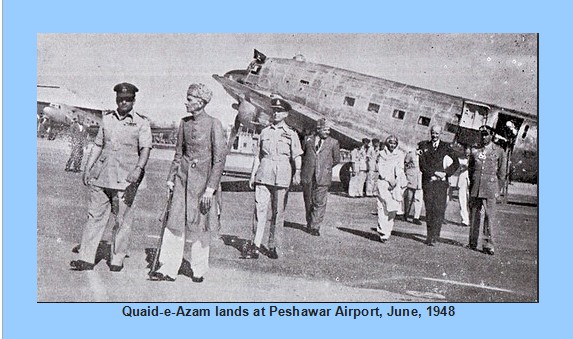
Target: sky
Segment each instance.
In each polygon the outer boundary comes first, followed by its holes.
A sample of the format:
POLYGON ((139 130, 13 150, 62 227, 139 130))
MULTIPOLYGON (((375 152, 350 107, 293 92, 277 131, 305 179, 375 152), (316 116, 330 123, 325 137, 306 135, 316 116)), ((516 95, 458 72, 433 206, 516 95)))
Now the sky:
POLYGON ((308 61, 337 67, 492 104, 537 115, 538 41, 536 34, 38 34, 38 85, 60 86, 72 92, 93 108, 115 109, 114 85, 121 82, 131 82, 139 88, 135 109, 160 125, 180 120, 185 114, 186 89, 191 82, 203 82, 214 91, 214 97, 205 110, 226 124, 232 123, 236 112, 230 107, 234 101, 213 78, 212 74, 222 75, 230 70, 245 69, 252 59, 255 48, 269 57, 291 58, 300 52, 308 61))

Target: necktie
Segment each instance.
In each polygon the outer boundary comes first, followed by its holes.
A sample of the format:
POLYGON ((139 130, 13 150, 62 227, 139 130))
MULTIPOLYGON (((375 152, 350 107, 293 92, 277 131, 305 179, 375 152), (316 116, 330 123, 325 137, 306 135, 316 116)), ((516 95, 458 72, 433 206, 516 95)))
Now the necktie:
POLYGON ((322 139, 319 138, 318 144, 316 146, 316 150, 317 152, 320 148, 322 143, 322 139))

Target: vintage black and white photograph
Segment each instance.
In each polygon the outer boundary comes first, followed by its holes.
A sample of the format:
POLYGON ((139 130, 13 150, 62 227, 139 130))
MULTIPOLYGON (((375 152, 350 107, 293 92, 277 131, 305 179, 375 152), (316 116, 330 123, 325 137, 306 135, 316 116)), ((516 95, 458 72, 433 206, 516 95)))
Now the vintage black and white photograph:
POLYGON ((130 34, 40 33, 37 38, 37 302, 425 302, 535 303, 539 301, 538 116, 538 35, 533 33, 445 34, 334 34, 330 33, 262 34, 130 34))

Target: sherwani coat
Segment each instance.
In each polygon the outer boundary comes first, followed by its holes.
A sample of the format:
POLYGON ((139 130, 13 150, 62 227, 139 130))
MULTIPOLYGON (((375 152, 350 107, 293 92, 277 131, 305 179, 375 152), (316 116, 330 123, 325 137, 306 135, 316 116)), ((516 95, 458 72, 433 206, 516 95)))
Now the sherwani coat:
POLYGON ((210 116, 203 112, 199 115, 186 117, 181 120, 179 127, 175 155, 167 179, 174 183, 172 203, 166 227, 176 234, 182 233, 186 228, 193 234, 205 232, 218 229, 219 224, 217 206, 218 202, 214 201, 210 209, 206 211, 200 211, 200 200, 207 187, 211 188, 216 191, 219 187, 220 180, 224 169, 226 154, 226 140, 222 126, 219 120, 210 116))

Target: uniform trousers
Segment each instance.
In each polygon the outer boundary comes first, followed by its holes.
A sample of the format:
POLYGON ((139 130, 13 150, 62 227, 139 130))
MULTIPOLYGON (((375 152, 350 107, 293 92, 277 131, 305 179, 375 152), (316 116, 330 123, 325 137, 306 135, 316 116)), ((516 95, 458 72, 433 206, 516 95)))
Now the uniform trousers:
POLYGON ((471 197, 470 201, 472 222, 470 228, 469 245, 473 248, 477 248, 480 231, 480 227, 482 230, 482 247, 485 249, 493 249, 494 244, 493 237, 493 232, 496 225, 497 227, 497 214, 496 199, 495 197, 487 198, 475 198, 471 197))
POLYGON ((461 220, 463 225, 468 225, 470 224, 469 213, 469 195, 468 186, 465 184, 460 184, 458 190, 458 197, 460 208, 460 214, 461 220))
POLYGON ((189 261, 194 277, 203 277, 209 268, 209 263, 211 232, 205 232, 195 233, 191 234, 188 230, 181 233, 175 232, 166 227, 163 237, 159 261, 161 265, 157 272, 176 278, 183 258, 189 261))
POLYGON ((319 230, 325 214, 327 202, 329 185, 318 185, 314 176, 311 183, 304 183, 302 184, 306 215, 307 226, 313 229, 319 230))
POLYGON ((256 184, 255 189, 255 209, 253 227, 254 243, 257 247, 261 246, 268 218, 269 207, 271 210, 271 219, 268 236, 268 248, 280 248, 282 241, 284 229, 284 221, 285 201, 288 188, 262 184, 256 184))
POLYGON ((84 150, 83 146, 82 145, 77 143, 73 143, 71 149, 71 153, 69 158, 66 164, 66 169, 72 169, 78 171, 79 171, 81 166, 84 150))
POLYGON ((394 199, 392 193, 389 189, 389 185, 387 181, 383 180, 378 180, 377 211, 378 209, 378 224, 377 231, 380 235, 381 239, 387 240, 390 236, 394 226, 394 221, 397 213, 400 209, 400 202, 394 199))
POLYGON ((369 171, 367 172, 366 185, 366 196, 375 196, 376 187, 377 185, 377 181, 379 176, 378 171, 369 171))
POLYGON ((111 265, 123 266, 123 262, 126 255, 133 221, 133 199, 126 199, 126 190, 118 190, 89 185, 90 199, 88 209, 88 220, 83 231, 80 250, 80 260, 91 263, 95 263, 96 254, 99 244, 102 239, 110 215, 114 220, 112 221, 114 225, 112 233, 111 250, 111 265))
POLYGON ((404 214, 406 218, 412 213, 414 219, 419 219, 421 213, 423 202, 423 191, 420 189, 411 188, 407 187, 404 193, 404 214))
POLYGON ((423 188, 423 198, 426 209, 427 238, 427 242, 434 243, 438 241, 440 236, 442 224, 444 220, 445 212, 447 201, 447 195, 449 183, 446 181, 441 181, 437 180, 424 183, 423 188))

